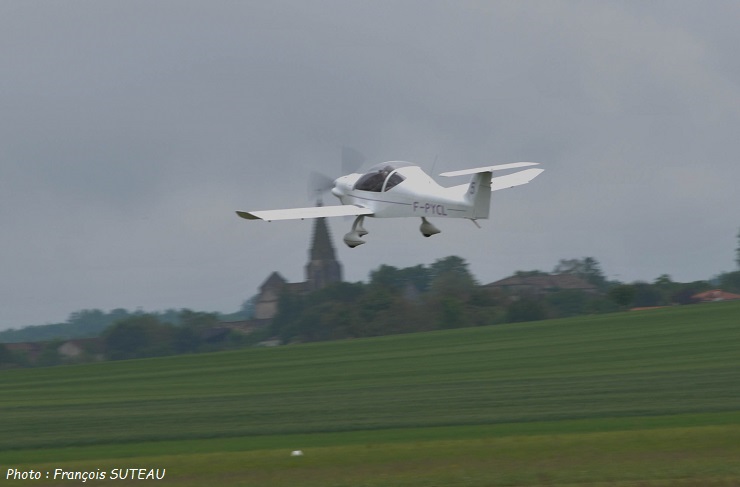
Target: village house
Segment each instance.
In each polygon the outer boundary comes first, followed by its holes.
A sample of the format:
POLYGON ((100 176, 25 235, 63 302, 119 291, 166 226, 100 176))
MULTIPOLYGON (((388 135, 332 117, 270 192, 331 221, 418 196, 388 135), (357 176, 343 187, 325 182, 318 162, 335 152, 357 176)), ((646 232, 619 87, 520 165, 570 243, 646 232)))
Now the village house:
POLYGON ((64 357, 69 358, 76 358, 86 353, 99 358, 102 359, 104 346, 101 338, 97 337, 95 338, 73 339, 65 341, 57 349, 58 353, 64 357))
POLYGON ((740 299, 740 295, 731 293, 717 289, 715 290, 711 290, 699 293, 692 296, 693 300, 701 302, 712 302, 721 301, 736 300, 740 299))
POLYGON ((490 290, 499 290, 509 292, 516 294, 523 294, 542 295, 554 292, 566 290, 576 290, 591 293, 597 293, 598 289, 592 284, 577 276, 569 274, 539 274, 535 275, 514 275, 486 285, 483 287, 490 290))

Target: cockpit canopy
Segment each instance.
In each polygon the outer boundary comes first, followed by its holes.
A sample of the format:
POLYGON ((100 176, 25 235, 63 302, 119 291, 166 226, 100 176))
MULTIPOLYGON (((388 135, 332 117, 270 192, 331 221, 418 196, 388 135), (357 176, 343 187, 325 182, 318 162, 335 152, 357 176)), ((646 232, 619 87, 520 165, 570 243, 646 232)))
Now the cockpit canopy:
POLYGON ((377 192, 384 192, 391 189, 405 180, 404 176, 398 173, 398 169, 415 165, 407 162, 395 161, 381 163, 373 166, 363 175, 358 179, 354 186, 354 190, 359 190, 377 192))

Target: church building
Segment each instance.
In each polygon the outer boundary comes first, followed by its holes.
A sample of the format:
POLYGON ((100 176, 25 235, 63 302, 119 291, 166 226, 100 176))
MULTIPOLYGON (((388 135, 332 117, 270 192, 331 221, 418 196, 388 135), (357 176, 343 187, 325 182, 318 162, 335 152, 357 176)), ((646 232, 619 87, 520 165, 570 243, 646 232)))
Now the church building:
POLYGON ((273 272, 260 287, 260 291, 255 302, 254 319, 266 323, 276 315, 281 293, 287 292, 303 294, 321 289, 333 283, 342 281, 342 266, 336 258, 336 254, 325 218, 317 218, 314 224, 312 240, 308 261, 305 267, 305 282, 289 283, 277 272, 273 272))

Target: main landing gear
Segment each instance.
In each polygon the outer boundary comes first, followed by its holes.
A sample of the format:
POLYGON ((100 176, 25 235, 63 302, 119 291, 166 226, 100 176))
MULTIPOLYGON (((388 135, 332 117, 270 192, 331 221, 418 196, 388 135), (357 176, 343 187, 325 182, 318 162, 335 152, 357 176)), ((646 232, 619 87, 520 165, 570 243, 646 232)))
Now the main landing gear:
POLYGON ((421 234, 425 237, 429 237, 433 235, 438 234, 441 232, 437 227, 432 224, 424 217, 422 217, 422 223, 420 227, 421 234))
POLYGON ((368 232, 363 226, 365 215, 361 215, 355 218, 351 231, 344 235, 343 240, 345 244, 351 248, 354 248, 365 243, 366 242, 360 238, 368 234, 368 232))
MULTIPOLYGON (((355 219, 350 232, 344 235, 343 240, 346 245, 351 248, 354 248, 365 243, 367 243, 361 238, 369 233, 363 226, 365 216, 361 215, 355 219)), ((420 231, 425 238, 442 232, 437 227, 432 224, 424 217, 421 217, 422 223, 420 227, 420 231)))

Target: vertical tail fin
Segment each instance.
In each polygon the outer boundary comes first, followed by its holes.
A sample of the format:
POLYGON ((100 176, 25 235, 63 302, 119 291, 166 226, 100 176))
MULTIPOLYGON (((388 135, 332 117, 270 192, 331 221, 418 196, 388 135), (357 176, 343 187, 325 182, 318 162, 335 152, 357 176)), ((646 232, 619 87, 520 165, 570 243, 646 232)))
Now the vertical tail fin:
POLYGON ((464 197, 466 202, 472 206, 472 216, 466 216, 473 219, 482 218, 488 218, 490 210, 490 202, 491 192, 498 190, 526 184, 542 173, 543 169, 530 169, 503 176, 492 178, 493 171, 539 165, 534 162, 518 162, 506 164, 474 168, 442 173, 441 176, 450 177, 468 175, 474 175, 464 197))
POLYGON ((472 178, 467 191, 465 198, 473 207, 472 219, 487 219, 490 211, 491 187, 492 171, 484 171, 475 174, 472 178))

